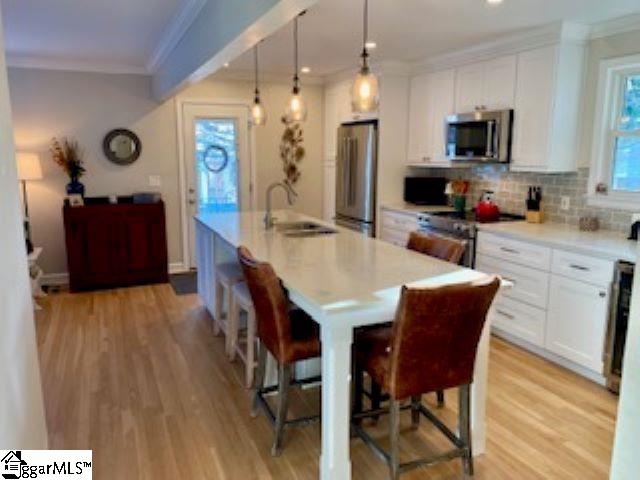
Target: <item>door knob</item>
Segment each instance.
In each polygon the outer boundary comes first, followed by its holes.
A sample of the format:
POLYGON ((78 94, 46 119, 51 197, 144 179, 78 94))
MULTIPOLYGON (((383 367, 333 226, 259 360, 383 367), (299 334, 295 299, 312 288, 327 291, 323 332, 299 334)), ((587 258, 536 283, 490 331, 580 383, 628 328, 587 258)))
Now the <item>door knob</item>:
POLYGON ((194 205, 195 204, 195 200, 191 199, 187 202, 191 205, 194 205))
POLYGON ((189 188, 188 192, 189 190, 189 194, 190 192, 191 194, 195 193, 195 189, 193 188, 189 188))

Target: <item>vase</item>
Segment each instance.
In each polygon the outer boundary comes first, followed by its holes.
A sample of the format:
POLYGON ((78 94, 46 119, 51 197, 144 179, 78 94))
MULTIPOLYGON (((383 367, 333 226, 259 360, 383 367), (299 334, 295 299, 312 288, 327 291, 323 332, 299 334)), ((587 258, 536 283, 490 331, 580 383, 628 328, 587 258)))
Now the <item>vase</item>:
POLYGON ((85 186, 80 182, 79 182, 77 178, 72 178, 70 182, 66 185, 66 191, 67 195, 78 194, 80 194, 83 198, 84 196, 85 190, 85 186))

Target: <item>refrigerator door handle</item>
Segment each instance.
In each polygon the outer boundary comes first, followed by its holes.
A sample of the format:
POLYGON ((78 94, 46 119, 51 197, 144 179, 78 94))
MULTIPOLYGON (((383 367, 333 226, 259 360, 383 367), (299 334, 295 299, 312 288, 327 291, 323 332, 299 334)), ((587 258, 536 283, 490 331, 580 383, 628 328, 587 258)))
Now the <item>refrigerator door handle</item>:
POLYGON ((351 140, 350 159, 349 169, 350 173, 349 200, 349 205, 351 206, 355 205, 356 201, 356 197, 357 187, 356 182, 358 162, 358 143, 356 138, 351 140))

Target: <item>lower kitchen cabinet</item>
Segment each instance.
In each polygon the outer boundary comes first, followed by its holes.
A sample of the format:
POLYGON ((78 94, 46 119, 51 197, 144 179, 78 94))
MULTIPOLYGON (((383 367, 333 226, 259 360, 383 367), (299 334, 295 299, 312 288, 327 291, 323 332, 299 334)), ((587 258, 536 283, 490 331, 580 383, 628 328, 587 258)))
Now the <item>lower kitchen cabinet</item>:
POLYGON ((494 312, 493 326, 509 334, 522 339, 538 347, 544 347, 545 329, 545 310, 503 296, 496 301, 494 312))
POLYGON ((552 352, 596 372, 603 372, 603 362, 602 358, 604 343, 609 302, 609 289, 556 275, 552 275, 551 280, 549 301, 547 317, 546 342, 546 348, 552 352))
POLYGON ((419 229, 419 227, 416 213, 412 212, 400 213, 402 212, 382 208, 381 213, 381 218, 380 239, 401 247, 406 247, 410 233, 419 229))

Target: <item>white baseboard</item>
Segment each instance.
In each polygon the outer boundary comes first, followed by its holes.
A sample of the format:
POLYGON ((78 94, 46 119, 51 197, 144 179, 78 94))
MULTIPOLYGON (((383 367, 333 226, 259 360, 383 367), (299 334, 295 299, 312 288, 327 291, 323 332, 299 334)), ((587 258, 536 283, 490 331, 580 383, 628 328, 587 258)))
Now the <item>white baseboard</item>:
MULTIPOLYGON (((41 284, 44 286, 55 286, 68 285, 69 281, 69 276, 67 272, 63 272, 61 273, 48 273, 43 275, 41 279, 41 284)), ((187 272, 190 270, 181 262, 175 262, 173 263, 169 263, 168 270, 170 274, 187 272)))

